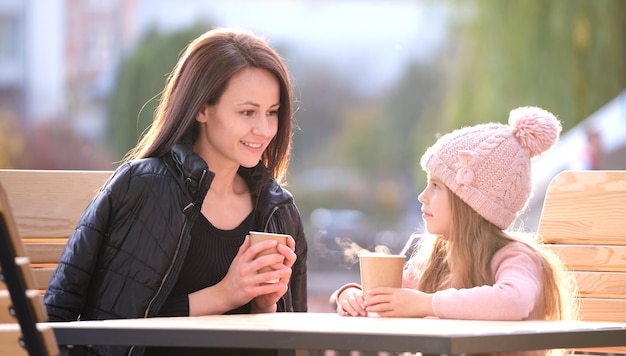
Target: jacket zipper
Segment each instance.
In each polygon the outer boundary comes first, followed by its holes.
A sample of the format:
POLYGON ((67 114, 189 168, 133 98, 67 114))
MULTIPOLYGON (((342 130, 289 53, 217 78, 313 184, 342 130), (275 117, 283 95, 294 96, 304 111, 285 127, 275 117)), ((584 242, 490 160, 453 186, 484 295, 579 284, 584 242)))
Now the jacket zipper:
POLYGON ((160 284, 159 288, 152 299, 150 301, 147 307, 143 317, 147 319, 150 308, 155 299, 159 296, 162 289, 167 279, 173 268, 173 266, 177 258, 180 251, 180 246, 182 242, 183 236, 182 236, 186 228, 187 222, 186 218, 179 237, 179 241, 174 256, 170 265, 160 284))
MULTIPOLYGON (((170 265, 160 284, 159 288, 149 303, 144 314, 144 318, 147 318, 150 308, 154 301, 160 294, 166 281, 168 278, 179 255, 180 249, 188 221, 186 213, 188 211, 195 205, 193 201, 184 207, 183 211, 185 214, 185 219, 179 237, 179 239, 175 253, 170 265)), ((207 171, 203 169, 203 171, 198 184, 198 187, 201 187, 207 171)))
POLYGON ((267 219, 264 228, 264 232, 269 232, 268 230, 271 219, 276 212, 279 208, 279 206, 274 206, 267 219))
MULTIPOLYGON (((179 240, 177 246, 174 256, 166 273, 163 278, 159 287, 157 291, 153 297, 150 301, 144 313, 144 318, 148 318, 148 314, 152 304, 155 300, 160 294, 162 290, 165 283, 169 276, 178 257, 180 251, 180 247, 183 239, 183 235, 186 229, 188 219, 185 215, 185 219, 179 236, 179 240)), ((193 201, 183 208, 183 212, 185 213, 194 206, 193 201)), ((206 170, 203 170, 202 176, 199 181, 199 186, 201 186, 206 174, 206 170)), ((134 350, 135 346, 133 345, 129 350, 128 355, 131 355, 134 350)))
MULTIPOLYGON (((185 214, 185 219, 179 237, 179 239, 175 253, 170 265, 160 284, 159 288, 149 303, 144 314, 144 318, 147 318, 150 308, 154 301, 160 294, 167 279, 170 274, 177 259, 180 251, 180 247, 184 236, 183 236, 186 229, 188 219, 185 214)), ((185 213, 189 210, 195 205, 193 201, 183 208, 183 212, 185 213)), ((204 170, 199 181, 198 186, 201 187, 201 186, 206 174, 206 170, 204 170)))

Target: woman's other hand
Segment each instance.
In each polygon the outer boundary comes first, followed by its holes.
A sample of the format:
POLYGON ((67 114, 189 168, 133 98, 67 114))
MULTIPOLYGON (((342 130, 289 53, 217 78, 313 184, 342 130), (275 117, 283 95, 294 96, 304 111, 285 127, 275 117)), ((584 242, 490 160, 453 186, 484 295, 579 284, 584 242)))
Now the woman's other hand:
MULTIPOLYGON (((297 258, 295 252, 295 241, 290 235, 287 240, 287 245, 278 244, 277 248, 278 254, 274 254, 282 256, 282 262, 273 264, 271 266, 274 271, 261 273, 260 275, 278 276, 269 279, 269 283, 275 287, 271 292, 257 296, 253 299, 252 308, 253 313, 276 312, 276 304, 285 293, 287 292, 292 270, 291 269, 297 258), (274 282, 277 278, 279 282, 274 282)), ((268 283, 265 279, 263 283, 268 283)))
POLYGON ((296 247, 293 239, 288 240, 288 246, 276 246, 276 240, 267 240, 251 245, 249 236, 247 236, 238 251, 225 277, 216 285, 202 289, 189 295, 190 315, 201 315, 222 314, 252 301, 252 313, 271 312, 276 311, 276 302, 286 293, 291 273, 291 267, 295 262, 296 256, 292 249, 296 247), (278 253, 269 254, 255 259, 258 253, 271 247, 277 247, 278 253), (260 269, 267 266, 273 267, 273 271, 258 273, 260 269))

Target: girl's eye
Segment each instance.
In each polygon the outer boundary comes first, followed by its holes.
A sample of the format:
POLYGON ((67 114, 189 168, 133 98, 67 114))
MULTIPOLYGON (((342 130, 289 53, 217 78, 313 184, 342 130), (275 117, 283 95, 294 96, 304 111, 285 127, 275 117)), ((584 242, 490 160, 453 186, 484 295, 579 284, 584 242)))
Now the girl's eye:
POLYGON ((241 115, 248 116, 252 116, 254 112, 255 111, 250 110, 246 110, 241 112, 243 114, 241 115))
POLYGON ((271 110, 273 111, 269 111, 268 114, 270 116, 277 116, 278 114, 278 110, 271 110))

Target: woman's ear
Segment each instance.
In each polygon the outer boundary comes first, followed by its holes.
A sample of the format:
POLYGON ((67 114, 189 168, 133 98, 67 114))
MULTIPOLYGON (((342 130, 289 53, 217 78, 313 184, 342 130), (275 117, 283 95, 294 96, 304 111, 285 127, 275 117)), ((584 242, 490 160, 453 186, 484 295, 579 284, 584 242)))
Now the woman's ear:
POLYGON ((210 109, 209 105, 204 105, 201 110, 196 116, 196 121, 202 123, 206 123, 208 120, 209 114, 210 116, 211 108, 210 109))

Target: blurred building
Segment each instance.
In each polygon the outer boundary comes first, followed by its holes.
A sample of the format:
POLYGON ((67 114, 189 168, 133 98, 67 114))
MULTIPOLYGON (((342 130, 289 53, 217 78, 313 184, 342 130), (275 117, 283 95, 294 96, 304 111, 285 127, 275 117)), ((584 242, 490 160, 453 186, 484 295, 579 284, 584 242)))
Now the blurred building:
POLYGON ((38 117, 47 117, 60 115, 64 107, 63 80, 64 75, 62 61, 62 35, 60 31, 61 16, 58 1, 38 1, 6 0, 0 3, 0 104, 4 115, 12 114, 24 120, 31 121, 38 117))
POLYGON ((105 115, 101 104, 102 95, 112 83, 112 74, 124 51, 133 44, 137 36, 134 24, 136 0, 3 0, 0 4, 0 110, 26 123, 33 123, 44 120, 69 120, 81 132, 91 134, 101 132, 105 115))

